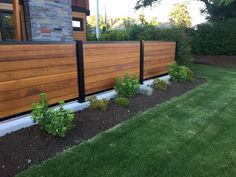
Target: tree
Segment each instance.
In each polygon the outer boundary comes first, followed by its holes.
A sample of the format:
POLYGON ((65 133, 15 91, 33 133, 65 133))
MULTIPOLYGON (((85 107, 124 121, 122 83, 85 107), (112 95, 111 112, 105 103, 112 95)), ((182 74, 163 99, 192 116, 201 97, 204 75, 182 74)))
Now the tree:
POLYGON ((160 24, 157 20, 157 18, 155 17, 153 17, 150 22, 150 25, 155 26, 159 26, 160 24))
MULTIPOLYGON (((236 1, 234 0, 198 0, 205 4, 206 8, 202 10, 203 13, 207 13, 208 15, 208 17, 207 18, 212 21, 226 21, 227 19, 234 18, 236 17, 236 1)), ((135 9, 139 9, 145 7, 153 6, 156 2, 157 3, 161 2, 161 0, 138 0, 136 5, 135 8, 135 9)))
POLYGON ((172 11, 169 16, 170 16, 170 20, 172 24, 176 25, 181 26, 191 27, 192 25, 191 18, 189 12, 187 10, 187 5, 183 4, 179 4, 175 5, 172 11))
POLYGON ((146 17, 145 17, 144 13, 141 13, 139 16, 139 20, 141 24, 142 25, 146 25, 147 23, 146 17))
MULTIPOLYGON (((106 16, 101 16, 100 14, 99 20, 100 18, 99 23, 99 27, 100 29, 104 29, 105 28, 106 30, 110 28, 109 19, 108 20, 106 16)), ((89 16, 88 19, 88 23, 92 28, 95 27, 96 27, 96 16, 89 16)))

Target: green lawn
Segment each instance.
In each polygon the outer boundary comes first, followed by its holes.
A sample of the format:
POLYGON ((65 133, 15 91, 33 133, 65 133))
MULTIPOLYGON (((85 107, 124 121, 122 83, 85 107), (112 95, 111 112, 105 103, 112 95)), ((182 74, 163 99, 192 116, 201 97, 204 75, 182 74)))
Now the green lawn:
POLYGON ((18 177, 124 177, 227 177, 236 177, 236 69, 230 69, 200 65, 194 65, 193 70, 199 76, 207 78, 208 82, 198 88, 170 101, 155 107, 144 113, 139 114, 134 118, 109 131, 99 135, 93 139, 58 155, 54 158, 49 160, 22 173, 18 177))

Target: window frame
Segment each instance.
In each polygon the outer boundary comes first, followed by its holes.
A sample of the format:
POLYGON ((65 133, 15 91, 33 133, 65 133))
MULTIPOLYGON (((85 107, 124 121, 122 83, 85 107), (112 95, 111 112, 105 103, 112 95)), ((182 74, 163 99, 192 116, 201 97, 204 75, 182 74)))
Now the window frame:
POLYGON ((84 31, 84 19, 82 18, 77 17, 73 17, 72 19, 72 23, 73 31, 84 31), (79 21, 81 25, 81 27, 73 27, 73 21, 79 21))
MULTIPOLYGON (((6 39, 6 28, 8 28, 10 27, 6 27, 4 23, 3 24, 4 18, 3 20, 5 14, 6 15, 12 15, 13 17, 13 13, 12 11, 4 10, 0 10, 0 25, 1 37, 1 41, 16 41, 16 39, 6 39)), ((13 30, 15 30, 14 23, 13 25, 13 30)))

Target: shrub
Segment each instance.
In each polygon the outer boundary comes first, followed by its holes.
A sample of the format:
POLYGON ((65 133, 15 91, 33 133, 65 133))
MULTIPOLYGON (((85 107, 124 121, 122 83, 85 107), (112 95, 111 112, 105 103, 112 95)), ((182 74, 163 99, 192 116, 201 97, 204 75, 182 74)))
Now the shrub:
POLYGON ((72 129, 73 127, 74 114, 70 110, 66 110, 63 108, 64 102, 61 101, 59 104, 60 106, 58 110, 53 110, 48 108, 48 104, 46 100, 46 95, 47 94, 44 93, 40 94, 40 99, 39 103, 34 103, 33 106, 33 112, 32 117, 33 121, 37 123, 41 126, 50 134, 54 136, 64 137, 68 131, 72 129))
POLYGON ((123 79, 120 77, 116 79, 116 84, 115 89, 118 94, 119 97, 123 97, 127 98, 132 97, 136 95, 139 89, 139 82, 136 78, 136 77, 135 73, 131 78, 127 72, 124 77, 124 79, 123 79))
POLYGON ((124 107, 128 107, 129 105, 129 100, 126 98, 120 97, 115 99, 115 103, 119 106, 124 107))
POLYGON ((106 31, 101 34, 100 40, 103 41, 127 41, 128 39, 128 34, 126 30, 108 30, 110 31, 106 31))
POLYGON ((90 104, 90 107, 88 108, 93 109, 97 109, 103 112, 107 111, 109 105, 109 101, 105 99, 99 100, 95 97, 91 97, 89 100, 90 104))
POLYGON ((155 79, 153 83, 153 86, 152 87, 156 90, 158 90, 167 91, 168 85, 166 81, 159 79, 155 79))
POLYGON ((232 18, 232 19, 223 22, 207 23, 198 25, 196 29, 192 29, 190 34, 192 38, 192 44, 193 54, 200 55, 236 55, 236 18, 232 18))
POLYGON ((179 82, 187 81, 191 81, 189 82, 193 81, 193 73, 189 68, 185 66, 181 66, 177 64, 174 64, 170 66, 169 70, 169 74, 171 78, 171 80, 179 82))

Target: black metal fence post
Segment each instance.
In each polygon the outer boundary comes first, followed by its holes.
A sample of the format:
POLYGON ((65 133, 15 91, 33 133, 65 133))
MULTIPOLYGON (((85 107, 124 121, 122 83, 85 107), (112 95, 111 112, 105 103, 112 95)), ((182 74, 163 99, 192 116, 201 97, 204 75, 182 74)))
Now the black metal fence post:
POLYGON ((76 51, 77 59, 78 81, 78 86, 79 98, 79 102, 81 103, 85 102, 85 89, 84 72, 84 62, 83 45, 83 41, 76 41, 76 51))
POLYGON ((176 62, 178 60, 179 50, 179 43, 177 39, 176 41, 176 45, 175 58, 176 62))
POLYGON ((144 43, 142 39, 140 42, 140 84, 143 84, 144 78, 144 43))

